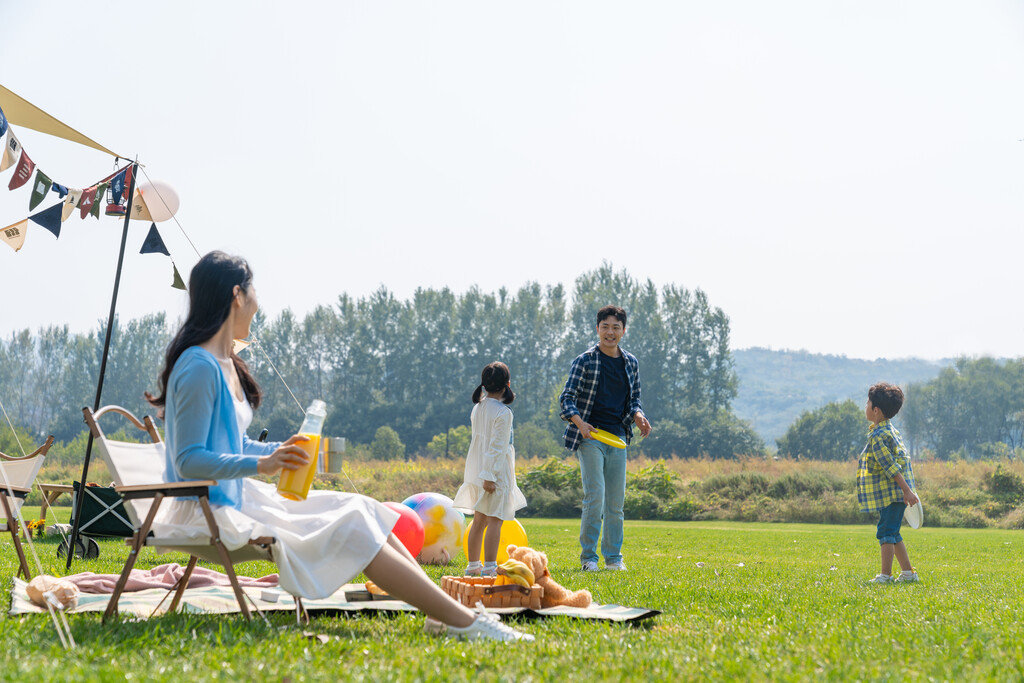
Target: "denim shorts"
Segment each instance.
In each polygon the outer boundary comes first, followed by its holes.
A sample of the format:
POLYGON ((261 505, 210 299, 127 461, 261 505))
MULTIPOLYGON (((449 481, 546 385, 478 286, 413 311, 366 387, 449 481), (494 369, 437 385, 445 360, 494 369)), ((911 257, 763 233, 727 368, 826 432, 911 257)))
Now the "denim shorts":
POLYGON ((895 502, 882 509, 879 513, 879 519, 876 536, 880 544, 894 544, 902 541, 900 530, 904 512, 907 506, 905 502, 895 502))

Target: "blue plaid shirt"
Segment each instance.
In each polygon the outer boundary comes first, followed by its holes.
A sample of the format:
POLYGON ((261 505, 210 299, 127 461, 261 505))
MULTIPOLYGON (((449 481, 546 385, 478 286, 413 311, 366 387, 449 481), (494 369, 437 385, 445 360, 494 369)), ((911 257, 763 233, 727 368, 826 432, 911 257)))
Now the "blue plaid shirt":
MULTIPOLYGON (((570 420, 575 415, 579 415, 584 422, 588 422, 593 408, 600 370, 600 358, 601 354, 597 344, 580 355, 573 361, 567 381, 559 399, 561 409, 560 417, 568 423, 564 433, 565 447, 573 451, 577 450, 582 439, 580 431, 570 420)), ((639 363, 635 356, 620 348, 629 386, 629 407, 626 415, 621 418, 626 431, 626 443, 631 440, 634 414, 642 411, 641 398, 641 385, 639 375, 639 363)))

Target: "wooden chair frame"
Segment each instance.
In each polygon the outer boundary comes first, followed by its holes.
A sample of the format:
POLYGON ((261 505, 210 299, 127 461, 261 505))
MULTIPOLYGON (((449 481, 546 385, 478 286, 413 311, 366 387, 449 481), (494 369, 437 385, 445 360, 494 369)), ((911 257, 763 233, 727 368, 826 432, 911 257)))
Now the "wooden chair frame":
MULTIPOLYGON (((19 560, 19 569, 18 574, 24 575, 26 581, 31 580, 31 572, 20 540, 20 526, 17 522, 7 495, 7 487, 1 487, 0 492, 0 500, 2 504, 6 522, 6 530, 10 532, 19 560)), ((0 452, 0 460, 5 461, 16 462, 30 459, 40 455, 45 457, 54 442, 54 437, 50 434, 43 446, 24 456, 10 456, 0 452)), ((32 489, 23 487, 9 486, 15 497, 24 500, 32 489)))
MULTIPOLYGON (((210 538, 209 545, 194 546, 212 551, 212 556, 203 558, 220 564, 227 575, 240 609, 246 620, 251 620, 252 616, 246 601, 247 597, 238 582, 231 555, 220 539, 220 532, 209 502, 209 487, 217 484, 214 480, 171 482, 163 481, 145 485, 114 486, 125 501, 149 498, 153 501, 146 517, 132 536, 125 541, 130 547, 130 552, 103 617, 103 623, 117 613, 118 602, 142 548, 147 545, 151 527, 164 498, 196 497, 206 520, 210 538)), ((153 444, 162 442, 151 417, 145 416, 141 422, 130 412, 119 406, 110 405, 101 408, 94 413, 87 407, 83 408, 83 415, 95 440, 109 441, 98 424, 99 417, 109 413, 120 414, 140 430, 147 432, 153 444)), ((184 575, 168 593, 175 592, 168 611, 172 612, 177 609, 199 557, 192 549, 161 544, 161 547, 171 547, 191 553, 184 575)), ((269 559, 269 547, 276 541, 271 536, 249 539, 248 545, 260 547, 269 559)), ((304 613, 300 598, 296 597, 297 608, 304 613)), ((259 610, 253 601, 253 609, 259 610)))

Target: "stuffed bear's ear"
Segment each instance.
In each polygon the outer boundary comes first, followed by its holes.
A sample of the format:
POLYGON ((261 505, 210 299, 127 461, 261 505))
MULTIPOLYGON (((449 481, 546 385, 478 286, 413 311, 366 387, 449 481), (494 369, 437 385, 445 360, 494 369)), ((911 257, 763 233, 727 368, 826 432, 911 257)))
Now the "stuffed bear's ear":
POLYGON ((509 544, 506 549, 506 551, 510 556, 517 548, 517 546, 513 544, 509 544))

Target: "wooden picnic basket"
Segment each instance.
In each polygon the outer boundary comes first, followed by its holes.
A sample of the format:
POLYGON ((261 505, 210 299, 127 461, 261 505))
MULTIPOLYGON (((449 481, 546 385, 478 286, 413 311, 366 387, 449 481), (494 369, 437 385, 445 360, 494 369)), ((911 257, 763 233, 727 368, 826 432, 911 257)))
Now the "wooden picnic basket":
POLYGON ((535 583, 530 589, 516 584, 495 586, 493 577, 442 576, 441 581, 441 588, 462 604, 471 607, 475 606, 477 602, 482 602, 485 607, 499 608, 504 607, 527 607, 533 609, 540 609, 543 595, 543 587, 535 583))

